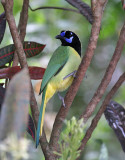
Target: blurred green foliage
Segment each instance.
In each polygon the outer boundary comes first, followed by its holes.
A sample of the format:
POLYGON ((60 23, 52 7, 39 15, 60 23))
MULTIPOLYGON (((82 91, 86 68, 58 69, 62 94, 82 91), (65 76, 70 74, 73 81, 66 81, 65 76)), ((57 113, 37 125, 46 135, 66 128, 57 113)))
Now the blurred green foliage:
POLYGON ((75 160, 80 156, 80 152, 79 148, 81 145, 81 140, 82 140, 84 135, 84 131, 83 129, 85 128, 83 123, 83 119, 80 119, 78 122, 75 117, 72 117, 71 120, 69 120, 65 121, 66 127, 62 132, 60 137, 59 144, 61 151, 61 153, 57 153, 55 151, 55 155, 56 154, 60 157, 58 160, 75 160))
MULTIPOLYGON (((122 8, 121 1, 119 0, 113 0, 109 1, 104 12, 98 45, 93 58, 90 66, 87 71, 86 76, 83 81, 79 90, 75 98, 69 113, 68 118, 70 118, 73 116, 79 117, 80 114, 84 111, 86 106, 91 99, 95 91, 100 83, 103 76, 115 49, 119 34, 125 19, 125 13, 122 8)), ((47 10, 40 10, 33 12, 29 9, 29 17, 27 29, 27 34, 25 40, 35 41, 40 43, 47 44, 47 45, 44 51, 45 54, 28 60, 29 65, 34 65, 39 66, 46 67, 49 59, 54 50, 60 45, 60 42, 54 38, 62 30, 71 30, 77 33, 82 43, 82 50, 83 56, 87 46, 91 30, 91 26, 88 22, 82 15, 75 13, 66 11, 58 10, 47 10)), ((91 140, 89 141, 83 154, 81 160, 99 160, 100 148, 101 146, 96 139, 100 139, 106 144, 109 156, 109 160, 121 160, 125 159, 125 156, 117 139, 114 133, 106 121, 104 117, 102 117, 92 136, 91 140)), ((64 0, 53 0, 55 1, 47 0, 35 0, 30 0, 30 4, 32 8, 36 8, 42 6, 54 6, 67 7, 74 8, 64 0)), ((107 91, 109 91, 124 70, 125 66, 125 49, 113 75, 112 80, 108 87, 107 91)), ((50 101, 47 106, 47 112, 58 111, 61 103, 55 95, 50 101)), ((114 99, 124 106, 125 104, 125 93, 124 95, 125 88, 125 84, 123 84, 115 96, 114 99)), ((14 14, 16 19, 16 23, 18 24, 22 1, 18 1, 14 0, 14 14)), ((12 43, 12 41, 8 27, 7 28, 1 47, 12 43)), ((90 4, 90 1, 86 0, 84 2, 90 4)), ((0 6, 1 14, 3 10, 2 6, 0 6)), ((37 83, 33 80, 33 84, 37 83)), ((97 108, 98 109, 101 103, 100 103, 97 108)))

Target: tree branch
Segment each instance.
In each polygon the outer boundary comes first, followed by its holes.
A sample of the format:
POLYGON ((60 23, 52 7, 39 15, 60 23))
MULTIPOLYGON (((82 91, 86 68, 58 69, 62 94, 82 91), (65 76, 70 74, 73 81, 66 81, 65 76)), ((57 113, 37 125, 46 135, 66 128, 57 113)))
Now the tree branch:
MULTIPOLYGON (((26 29, 28 18, 28 12, 29 0, 24 0, 23 3, 22 10, 20 16, 19 24, 18 27, 18 31, 21 33, 19 34, 21 42, 23 42, 26 34, 26 29)), ((17 66, 18 64, 18 57, 16 52, 14 52, 13 65, 11 66, 17 66)))
MULTIPOLYGON (((15 45, 16 51, 17 52, 21 67, 22 68, 28 67, 25 54, 24 53, 23 47, 21 42, 20 39, 17 29, 15 21, 13 14, 13 0, 2 0, 1 2, 4 8, 6 15, 7 20, 9 25, 10 31, 15 45)), ((32 84, 31 85, 31 98, 30 102, 32 113, 33 118, 35 123, 35 126, 37 126, 37 124, 39 113, 36 100, 35 98, 33 89, 32 84)), ((48 160, 56 160, 53 157, 53 153, 49 152, 49 147, 46 137, 44 130, 43 133, 43 138, 41 138, 40 143, 41 146, 45 156, 47 159, 48 160)), ((28 0, 27 0, 28 2, 30 1, 28 0)), ((31 83, 31 81, 29 82, 31 83)))
POLYGON ((20 63, 22 68, 27 67, 27 63, 25 55, 23 49, 22 45, 20 41, 19 35, 16 27, 15 20, 13 16, 13 0, 8 0, 10 1, 6 0, 2 0, 2 3, 5 10, 6 16, 9 26, 10 30, 15 46, 17 50, 17 52, 19 56, 20 63))
POLYGON ((121 30, 118 42, 117 41, 117 45, 112 58, 110 62, 108 67, 107 68, 104 76, 98 88, 93 97, 89 103, 87 107, 85 112, 82 114, 80 118, 83 118, 85 122, 86 120, 87 122, 87 119, 91 116, 100 100, 102 97, 107 87, 110 82, 115 69, 118 62, 121 56, 122 51, 125 43, 125 22, 121 30))
POLYGON ((62 10, 74 12, 80 14, 80 12, 78 10, 74 9, 61 7, 49 6, 43 6, 33 9, 32 8, 29 4, 30 11, 31 10, 32 11, 36 11, 42 9, 53 9, 62 10))
POLYGON ((78 70, 76 77, 73 82, 65 97, 65 101, 66 107, 65 109, 62 105, 56 117, 53 128, 51 135, 50 142, 50 148, 54 151, 58 151, 58 143, 59 137, 63 123, 64 119, 65 119, 67 114, 69 110, 73 100, 75 96, 82 81, 84 76, 87 69, 90 64, 92 58, 94 54, 94 51, 96 47, 99 34, 100 30, 101 22, 103 11, 103 6, 105 5, 106 1, 107 0, 99 0, 94 13, 94 19, 95 17, 92 27, 91 34, 89 42, 84 58, 83 58, 78 70))
POLYGON ((109 93, 108 93, 103 102, 98 112, 92 121, 91 125, 87 131, 82 141, 82 143, 79 149, 83 151, 86 144, 90 138, 99 121, 108 104, 109 104, 109 102, 117 91, 122 84, 125 80, 125 71, 120 77, 109 93))
POLYGON ((18 28, 20 35, 20 39, 23 43, 26 34, 26 30, 28 19, 28 14, 29 0, 23 0, 23 4, 21 14, 20 13, 20 18, 18 28))

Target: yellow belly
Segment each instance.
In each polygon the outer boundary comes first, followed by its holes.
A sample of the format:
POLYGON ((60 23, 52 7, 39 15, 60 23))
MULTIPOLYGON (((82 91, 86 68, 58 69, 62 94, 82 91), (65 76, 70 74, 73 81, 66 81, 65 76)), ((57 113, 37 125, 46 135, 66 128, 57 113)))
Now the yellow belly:
POLYGON ((46 93, 46 101, 47 103, 49 99, 57 92, 63 92, 64 91, 72 84, 73 78, 72 76, 69 77, 64 80, 58 81, 57 82, 52 80, 48 83, 46 93))
POLYGON ((52 77, 48 84, 47 83, 46 97, 46 101, 47 103, 49 99, 57 92, 61 92, 65 90, 71 85, 74 78, 75 77, 71 76, 67 78, 63 79, 65 77, 69 74, 78 69, 79 65, 81 61, 81 58, 80 57, 72 47, 71 49, 71 54, 68 61, 67 62, 63 68, 56 76, 52 77))
POLYGON ((73 76, 67 77, 69 78, 65 78, 63 81, 63 79, 65 76, 61 79, 60 78, 58 79, 54 78, 56 79, 53 78, 49 83, 52 87, 53 85, 53 87, 57 92, 60 91, 60 92, 66 90, 71 84, 73 80, 73 76))

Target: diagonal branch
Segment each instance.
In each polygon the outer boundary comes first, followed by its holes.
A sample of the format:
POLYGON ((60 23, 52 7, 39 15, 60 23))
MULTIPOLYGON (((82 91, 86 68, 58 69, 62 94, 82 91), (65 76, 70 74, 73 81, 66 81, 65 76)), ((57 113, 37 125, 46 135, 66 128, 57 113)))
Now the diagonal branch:
POLYGON ((107 0, 99 0, 95 11, 94 14, 94 18, 95 18, 93 23, 92 28, 91 34, 89 42, 88 47, 85 54, 84 58, 83 58, 78 70, 76 77, 73 82, 65 97, 65 101, 66 107, 65 109, 62 105, 56 117, 53 128, 51 135, 50 142, 50 148, 54 151, 58 151, 58 143, 59 137, 63 123, 63 122, 67 115, 74 98, 82 81, 84 76, 87 69, 90 64, 92 58, 94 54, 95 49, 96 47, 99 34, 100 30, 101 22, 103 11, 103 6, 105 5, 106 1, 107 0))
MULTIPOLYGON (((26 29, 28 18, 28 12, 29 0, 24 0, 23 3, 22 10, 20 16, 19 24, 18 29, 19 32, 20 30, 20 34, 19 34, 21 42, 23 42, 26 34, 26 29)), ((15 51, 13 61, 13 65, 11 66, 17 66, 18 64, 18 57, 16 52, 15 51)))
POLYGON ((81 118, 84 118, 84 121, 88 121, 86 120, 91 116, 100 100, 102 97, 107 87, 110 82, 115 69, 118 62, 121 56, 122 51, 125 43, 125 22, 121 30, 118 42, 117 41, 117 45, 115 51, 107 69, 103 78, 98 88, 93 97, 89 103, 87 107, 85 112, 81 115, 81 118))
POLYGON ((112 99, 112 98, 122 84, 125 80, 125 71, 120 77, 109 93, 108 93, 103 102, 98 112, 92 121, 91 125, 87 131, 82 141, 82 143, 79 149, 83 151, 86 144, 90 138, 99 121, 108 104, 109 104, 110 99, 112 99))

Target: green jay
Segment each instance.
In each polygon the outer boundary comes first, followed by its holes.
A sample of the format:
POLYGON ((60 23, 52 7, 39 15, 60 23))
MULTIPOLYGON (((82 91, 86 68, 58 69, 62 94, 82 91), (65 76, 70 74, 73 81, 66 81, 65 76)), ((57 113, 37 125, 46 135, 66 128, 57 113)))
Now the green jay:
POLYGON ((42 134, 43 125, 44 121, 44 117, 46 105, 50 98, 56 93, 58 93, 59 97, 62 101, 64 106, 65 106, 64 99, 59 94, 59 92, 61 92, 65 90, 71 85, 74 78, 76 72, 81 62, 81 43, 78 37, 74 32, 70 31, 61 31, 61 33, 54 38, 61 40, 61 46, 58 47, 53 54, 49 62, 43 77, 39 94, 43 93, 42 94, 42 101, 40 109, 39 118, 37 127, 36 140, 36 147, 38 146, 39 142, 39 136, 43 135, 42 134))

